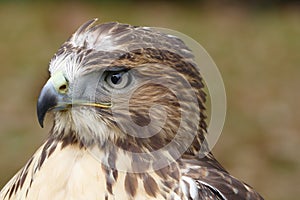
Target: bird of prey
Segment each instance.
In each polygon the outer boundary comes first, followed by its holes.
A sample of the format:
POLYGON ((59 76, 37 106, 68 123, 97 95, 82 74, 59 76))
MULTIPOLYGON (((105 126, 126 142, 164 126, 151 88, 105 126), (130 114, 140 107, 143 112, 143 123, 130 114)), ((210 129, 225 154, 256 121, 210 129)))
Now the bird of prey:
POLYGON ((53 116, 53 126, 46 141, 35 153, 26 164, 4 187, 0 193, 0 200, 67 200, 145 200, 156 199, 179 200, 207 200, 264 199, 249 186, 231 175, 220 165, 209 150, 206 140, 207 134, 205 107, 206 97, 202 77, 196 66, 193 53, 180 38, 150 28, 134 26, 113 22, 95 25, 95 19, 83 24, 61 47, 51 60, 49 66, 50 77, 40 93, 37 104, 38 121, 42 127, 47 112, 53 116))

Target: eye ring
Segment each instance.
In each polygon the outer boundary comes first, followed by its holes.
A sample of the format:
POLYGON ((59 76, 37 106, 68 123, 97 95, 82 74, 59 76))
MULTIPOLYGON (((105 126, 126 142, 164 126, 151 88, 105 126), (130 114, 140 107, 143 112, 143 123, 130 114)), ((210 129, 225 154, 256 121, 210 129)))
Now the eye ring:
POLYGON ((124 71, 119 71, 117 72, 113 71, 115 72, 107 72, 107 75, 105 77, 105 81, 110 88, 117 89, 122 89, 129 85, 130 81, 130 77, 129 73, 124 71))

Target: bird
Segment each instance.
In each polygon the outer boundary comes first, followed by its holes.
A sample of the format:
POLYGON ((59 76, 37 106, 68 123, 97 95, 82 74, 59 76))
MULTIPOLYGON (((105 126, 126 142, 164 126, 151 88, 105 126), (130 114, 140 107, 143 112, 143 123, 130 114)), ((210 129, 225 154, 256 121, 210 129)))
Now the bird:
POLYGON ((49 78, 41 90, 37 103, 37 116, 39 124, 43 127, 46 115, 52 116, 52 126, 46 140, 28 161, 2 189, 0 193, 0 200, 34 200, 39 199, 102 200, 147 200, 156 199, 179 200, 233 200, 237 199, 258 200, 264 198, 250 186, 231 175, 215 158, 207 144, 206 101, 205 85, 202 76, 194 59, 194 54, 180 38, 148 27, 134 26, 116 22, 96 23, 97 19, 92 19, 81 25, 54 55, 49 64, 49 78))

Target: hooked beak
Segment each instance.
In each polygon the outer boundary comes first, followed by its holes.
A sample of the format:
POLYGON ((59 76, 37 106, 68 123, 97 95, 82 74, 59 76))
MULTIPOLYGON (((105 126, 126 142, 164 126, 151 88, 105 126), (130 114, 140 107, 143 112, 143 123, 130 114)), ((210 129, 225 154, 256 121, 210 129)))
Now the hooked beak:
POLYGON ((101 108, 111 108, 113 104, 109 103, 104 103, 91 102, 84 100, 76 99, 72 99, 69 91, 69 84, 67 80, 62 72, 57 72, 49 79, 42 89, 38 99, 37 106, 37 110, 38 122, 43 129, 43 124, 45 116, 49 110, 54 110, 59 111, 68 109, 75 106, 87 106, 101 108))
MULTIPOLYGON (((67 105, 66 101, 65 100, 67 95, 66 95, 68 88, 68 82, 65 78, 63 74, 61 72, 54 74, 47 82, 42 89, 38 99, 37 106, 37 114, 39 123, 42 128, 45 116, 48 111, 53 109, 57 107, 58 105, 67 105), (60 103, 65 102, 64 104, 60 103)), ((67 108, 62 106, 60 110, 65 109, 67 108)))

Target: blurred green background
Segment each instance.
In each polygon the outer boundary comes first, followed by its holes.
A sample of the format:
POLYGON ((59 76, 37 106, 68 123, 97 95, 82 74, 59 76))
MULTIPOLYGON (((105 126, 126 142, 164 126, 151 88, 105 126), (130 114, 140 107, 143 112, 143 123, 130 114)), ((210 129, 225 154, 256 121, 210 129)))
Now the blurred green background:
POLYGON ((36 1, 9 1, 0 3, 0 188, 23 166, 45 139, 51 124, 49 118, 44 129, 39 127, 36 117, 36 101, 41 88, 48 77, 48 62, 59 47, 82 23, 92 18, 98 17, 100 22, 115 21, 144 26, 157 26, 169 28, 185 33, 198 41, 210 54, 218 66, 223 76, 228 100, 227 117, 223 132, 213 151, 217 159, 235 176, 251 185, 267 199, 281 200, 298 199, 300 195, 300 94, 299 90, 300 82, 300 7, 296 0, 289 4, 284 1, 252 1, 248 3, 237 1, 192 1, 184 3, 171 1, 152 1, 152 3, 145 1, 88 1, 84 3, 72 1, 61 3, 57 1, 40 3, 36 1))

